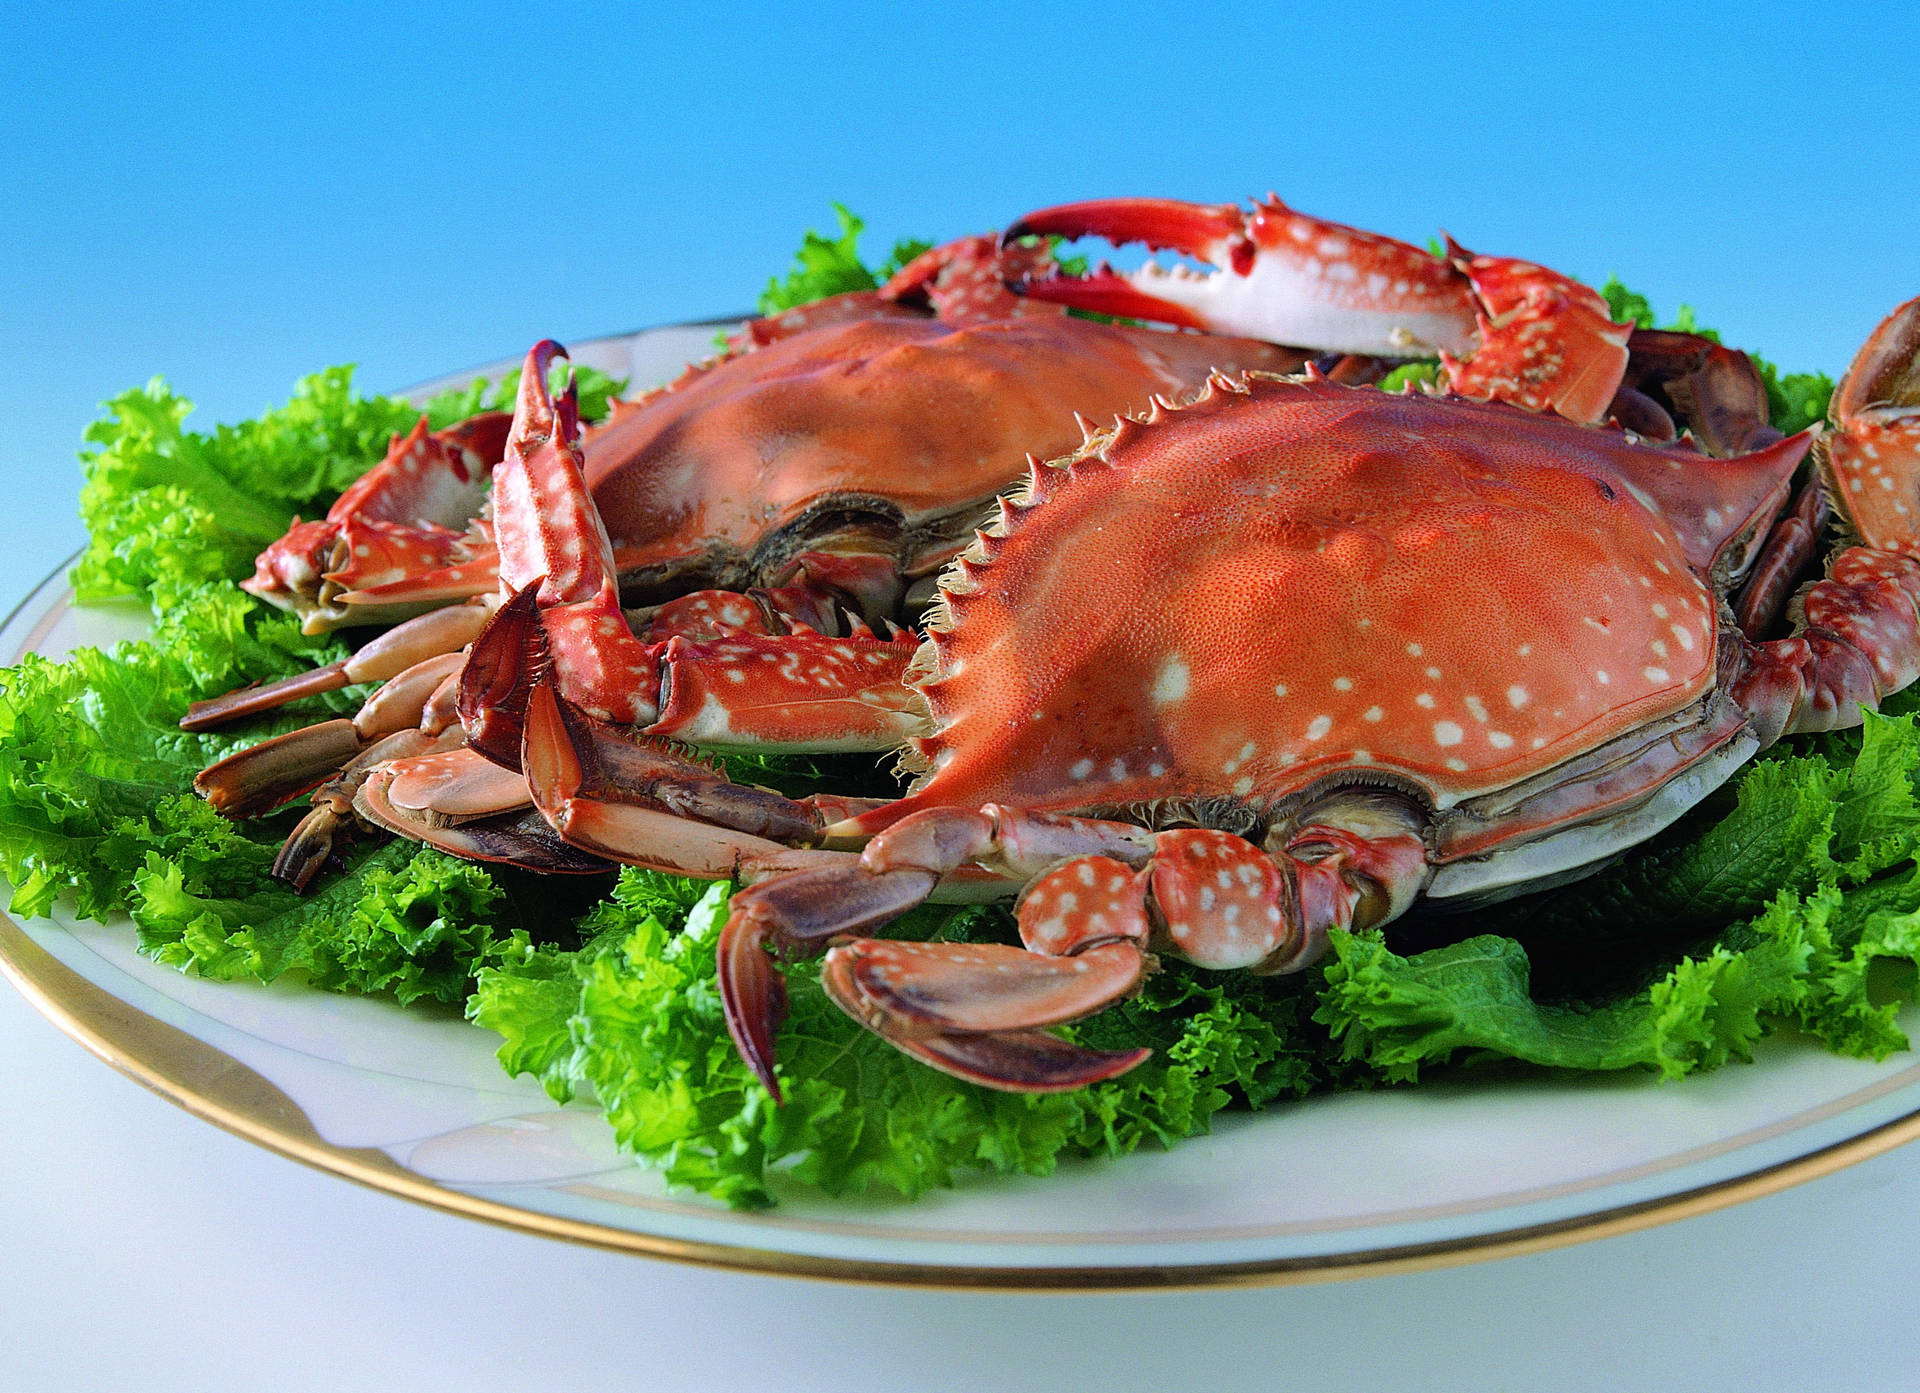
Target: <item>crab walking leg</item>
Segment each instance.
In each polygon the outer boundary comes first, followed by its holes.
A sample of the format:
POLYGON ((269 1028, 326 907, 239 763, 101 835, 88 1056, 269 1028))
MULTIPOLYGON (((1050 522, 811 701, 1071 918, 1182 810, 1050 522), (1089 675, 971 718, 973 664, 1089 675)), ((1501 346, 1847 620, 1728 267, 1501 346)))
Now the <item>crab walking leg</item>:
POLYGON ((1028 296, 1064 305, 1336 352, 1409 358, 1439 355, 1455 393, 1478 400, 1497 400, 1591 424, 1602 420, 1627 370, 1629 325, 1612 323, 1605 300, 1588 287, 1530 261, 1477 255, 1449 242, 1444 257, 1370 232, 1300 214, 1270 195, 1248 214, 1235 205, 1198 205, 1158 199, 1096 200, 1044 209, 1017 220, 1005 235, 1096 236, 1182 252, 1220 269, 1207 276, 1152 264, 1123 275, 1104 266, 1089 276, 1030 280, 1020 288, 1028 296))
POLYGON ((1799 621, 1793 636, 1746 648, 1748 667, 1734 690, 1764 741, 1786 734, 1848 727, 1860 723, 1860 712, 1920 678, 1920 550, 1920 297, 1899 307, 1880 324, 1857 355, 1835 393, 1831 410, 1835 430, 1825 439, 1826 467, 1837 486, 1831 502, 1863 544, 1842 550, 1833 560, 1827 578, 1805 588, 1798 597, 1799 621))
POLYGON ((1733 695, 1749 713, 1751 724, 1765 744, 1783 735, 1826 731, 1859 725, 1862 708, 1874 709, 1888 696, 1912 683, 1920 672, 1920 561, 1894 553, 1856 546, 1837 556, 1828 579, 1810 585, 1799 598, 1805 620, 1794 635, 1746 647, 1747 668, 1735 685, 1733 695))
POLYGON ((1294 971, 1319 957, 1330 929, 1378 923, 1403 908, 1427 876, 1425 843, 1414 833, 1371 835, 1319 824, 1297 831, 1275 856, 1230 833, 1181 828, 1154 834, 1130 825, 989 806, 977 812, 934 808, 908 816, 872 839, 855 867, 835 867, 767 882, 737 895, 720 944, 721 991, 731 1032, 743 1056, 777 1098, 771 1063, 782 997, 764 949, 790 950, 876 927, 928 897, 944 878, 970 865, 1028 884, 1017 910, 1023 947, 902 942, 856 937, 829 950, 822 985, 846 1013, 917 1059, 958 1077, 1007 1091, 1044 1092, 1078 1088, 1133 1068, 1149 1051, 1085 1051, 1039 1031, 1093 1013, 1134 989, 1149 966, 1148 946, 1162 946, 1204 967, 1272 972, 1294 971))
POLYGON ((293 700, 358 683, 390 680, 423 661, 455 653, 474 640, 488 620, 491 606, 477 602, 432 611, 407 621, 368 642, 349 657, 279 682, 245 688, 192 704, 180 723, 180 729, 197 732, 276 708, 293 700))
POLYGON ((735 784, 720 773, 678 753, 662 741, 627 737, 559 699, 550 681, 536 683, 527 704, 521 761, 534 804, 564 840, 609 858, 679 874, 713 877, 730 876, 742 859, 776 854, 784 843, 814 838, 823 820, 809 805, 760 788, 735 784), (740 834, 731 840, 718 834, 722 831, 740 834))
MULTIPOLYGON (((858 857, 765 880, 735 895, 718 944, 718 984, 729 1031, 740 1054, 777 1102, 783 1097, 774 1073, 774 1036, 786 1008, 785 984, 768 956, 769 950, 787 955, 817 952, 832 937, 879 927, 926 900, 944 878, 975 864, 1012 885, 1030 879, 1051 865, 1074 856, 1105 855, 1136 864, 1150 855, 1151 834, 1124 824, 1026 812, 989 805, 977 812, 935 808, 907 817, 870 841, 858 857)), ((1063 1089, 1110 1076, 1146 1057, 1127 1051, 1118 1059, 1045 1037, 1062 1051, 1052 1051, 1051 1086, 1063 1089)))
POLYGON ((468 859, 492 861, 555 874, 606 874, 616 869, 611 862, 564 843, 531 805, 525 780, 464 747, 374 764, 352 790, 351 806, 358 818, 398 835, 468 859))
POLYGON ((340 841, 351 836, 353 825, 351 814, 353 798, 377 765, 432 752, 460 738, 458 731, 443 730, 437 737, 417 728, 394 732, 370 745, 311 795, 312 807, 285 841, 270 871, 273 876, 303 893, 332 856, 340 841))
POLYGON ((258 816, 328 781, 383 738, 412 728, 428 736, 439 736, 451 723, 451 710, 440 697, 461 670, 463 654, 452 652, 425 658, 393 675, 374 692, 352 718, 327 721, 256 743, 206 767, 194 779, 194 789, 222 815, 237 819, 258 816))
POLYGON ((1822 482, 1816 475, 1808 478, 1801 486, 1788 513, 1779 520, 1768 535, 1734 607, 1736 619, 1743 633, 1750 639, 1759 639, 1778 619, 1801 576, 1810 567, 1831 514, 1822 482))

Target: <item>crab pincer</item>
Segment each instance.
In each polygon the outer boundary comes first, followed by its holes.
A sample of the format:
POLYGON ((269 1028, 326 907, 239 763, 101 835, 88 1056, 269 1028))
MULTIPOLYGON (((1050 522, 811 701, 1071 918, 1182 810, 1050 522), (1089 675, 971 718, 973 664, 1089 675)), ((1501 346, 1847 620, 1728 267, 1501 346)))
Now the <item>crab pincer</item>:
POLYGON ((1211 275, 1153 264, 1123 274, 1105 266, 1084 277, 1056 275, 1029 280, 1019 288, 1027 296, 1077 308, 1348 353, 1404 358, 1439 356, 1454 393, 1477 400, 1497 400, 1591 424, 1604 420, 1627 366, 1630 325, 1613 323, 1603 297, 1565 276, 1524 260, 1474 254, 1450 241, 1440 256, 1396 240, 1297 212, 1270 194, 1248 214, 1233 204, 1205 205, 1144 198, 1094 200, 1042 209, 1016 220, 1005 235, 1095 236, 1183 253, 1219 269, 1211 275))
POLYGON ((489 491, 491 469, 505 448, 511 418, 505 412, 487 412, 435 433, 424 415, 409 434, 393 436, 386 458, 343 491, 322 520, 296 524, 257 558, 255 575, 241 582, 244 589, 301 617, 306 632, 322 631, 343 623, 389 622, 453 600, 481 594, 493 586, 491 541, 476 521, 489 491))

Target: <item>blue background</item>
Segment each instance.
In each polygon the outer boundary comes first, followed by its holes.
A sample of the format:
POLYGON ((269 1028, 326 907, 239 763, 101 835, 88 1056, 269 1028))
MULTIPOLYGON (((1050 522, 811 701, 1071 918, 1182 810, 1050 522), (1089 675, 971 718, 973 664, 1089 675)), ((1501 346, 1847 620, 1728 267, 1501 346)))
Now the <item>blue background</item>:
MULTIPOLYGON (((1305 210, 1417 241, 1444 227, 1474 249, 1526 256, 1595 280, 1616 271, 1668 313, 1683 299, 1736 343, 1836 373, 1881 314, 1920 290, 1916 10, 1606 5, 1570 17, 1533 5, 1256 5, 860 7, 476 5, 438 14, 389 6, 195 7, 192 15, 0 3, 0 599, 17 598, 80 543, 74 450, 99 401, 160 373, 201 404, 196 426, 253 415, 318 366, 353 360, 367 386, 389 388, 561 339, 744 308, 837 199, 867 218, 874 253, 898 236, 952 237, 1067 198, 1144 193, 1218 202, 1273 190, 1305 210)), ((789 1352, 788 1386, 961 1386, 1106 1386, 1309 1387, 1289 1367, 1338 1364, 1343 1388, 1538 1388, 1541 1362, 1563 1368, 1557 1387, 1893 1388, 1912 1382, 1911 1220, 1920 1190, 1912 1148, 1783 1195, 1648 1233, 1497 1264, 1324 1288, 1048 1301, 847 1291, 630 1262, 453 1220, 289 1166, 145 1095, 69 1045, 1 989, 0 1114, 22 1122, 0 1154, 0 1334, 18 1387, 293 1387, 385 1387, 404 1368, 417 1386, 572 1387, 559 1365, 592 1357, 614 1368, 599 1386, 754 1387, 756 1350, 776 1337, 789 1352)))
POLYGON ((538 336, 584 336, 743 308, 837 199, 867 218, 872 251, 905 234, 941 240, 1065 199, 1133 192, 1220 202, 1273 190, 1302 209, 1418 241, 1445 227, 1472 248, 1525 256, 1595 280, 1616 271, 1668 313, 1683 299, 1736 343, 1835 373, 1880 314, 1920 290, 1920 171, 1913 122, 1914 11, 1629 7, 1568 17, 1530 6, 1076 6, 1067 11, 957 3, 917 8, 486 5, 446 13, 348 4, 152 12, 7 4, 0 126, 0 345, 0 498, 17 538, 0 580, 14 594, 76 544, 74 449, 98 402, 159 372, 200 404, 196 425, 252 415, 317 366, 352 360, 367 387, 390 387, 519 351, 538 336))

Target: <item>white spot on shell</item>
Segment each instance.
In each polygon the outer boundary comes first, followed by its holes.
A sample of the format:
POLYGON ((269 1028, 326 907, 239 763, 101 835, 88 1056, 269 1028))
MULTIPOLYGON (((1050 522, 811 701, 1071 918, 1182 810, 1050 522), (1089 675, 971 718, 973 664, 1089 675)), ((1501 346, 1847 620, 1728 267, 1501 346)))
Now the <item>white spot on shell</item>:
POLYGON ((1166 661, 1156 677, 1151 694, 1152 700, 1158 705, 1165 705, 1182 700, 1187 694, 1189 687, 1190 671, 1187 664, 1177 655, 1166 661))
POLYGON ((1459 744, 1464 736, 1464 731, 1458 724, 1451 721, 1439 721, 1434 724, 1432 731, 1435 743, 1443 747, 1459 744))
POLYGON ((1332 686, 1335 691, 1350 691, 1354 684, 1352 678, 1342 676, 1333 679, 1332 686))
POLYGON ((1426 709, 1432 709, 1436 703, 1431 693, 1421 692, 1414 697, 1416 705, 1426 709))
POLYGON ((1380 722, 1384 716, 1383 707, 1376 705, 1369 708, 1363 714, 1363 719, 1370 722, 1380 722))
POLYGON ((1327 715, 1323 714, 1315 717, 1309 724, 1306 731, 1307 739, 1314 741, 1320 740, 1330 731, 1332 724, 1331 718, 1327 715))
POLYGON ((1474 695, 1467 695, 1462 699, 1470 714, 1478 721, 1483 723, 1488 720, 1487 708, 1480 698, 1474 695))
POLYGON ((1506 693, 1507 699, 1511 707, 1518 709, 1525 706, 1529 699, 1529 693, 1524 686, 1516 684, 1510 686, 1506 693))

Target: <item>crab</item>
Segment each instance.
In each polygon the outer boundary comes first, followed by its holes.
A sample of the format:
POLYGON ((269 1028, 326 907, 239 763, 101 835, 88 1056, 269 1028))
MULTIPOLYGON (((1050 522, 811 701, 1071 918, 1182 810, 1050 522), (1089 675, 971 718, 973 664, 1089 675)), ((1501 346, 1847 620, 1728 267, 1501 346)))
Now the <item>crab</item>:
POLYGON ((1920 673, 1920 299, 1880 324, 1837 390, 1818 472, 1788 508, 1791 481, 1814 431, 1722 461, 1491 405, 1356 391, 1313 378, 1219 378, 1199 401, 1103 432, 1043 472, 944 581, 945 608, 918 666, 934 729, 914 743, 927 772, 912 794, 823 830, 824 846, 864 845, 858 859, 774 876, 737 893, 720 943, 721 986, 736 1044, 771 1090, 780 983, 764 951, 830 947, 821 981, 843 1010, 914 1057, 987 1086, 1037 1092, 1079 1087, 1133 1068, 1145 1051, 1088 1051, 1045 1032, 1132 992, 1160 950, 1208 967, 1279 974, 1317 962, 1332 930, 1380 926, 1421 898, 1465 905, 1575 878, 1661 829, 1782 735, 1847 727, 1920 673), (911 943, 862 936, 965 873, 1019 884, 1020 946, 911 943), (1812 555, 1829 495, 1851 540, 1788 605, 1788 591, 1812 555), (1724 602, 1740 592, 1744 625, 1724 602))
MULTIPOLYGON (((1092 432, 1072 455, 1040 467, 943 576, 928 634, 914 661, 916 787, 896 801, 801 804, 730 785, 706 767, 581 705, 539 558, 475 647, 468 674, 493 673, 468 714, 472 743, 524 772, 502 780, 565 844, 611 860, 740 880, 719 945, 719 989, 736 1047, 773 1096, 783 982, 769 955, 825 951, 822 985, 849 1016, 932 1067, 992 1088, 1041 1093, 1082 1087, 1135 1067, 1146 1051, 1090 1051, 1048 1032, 1132 993, 1161 952, 1224 971, 1297 972, 1323 955, 1330 932, 1381 926, 1422 898, 1463 906, 1577 878, 1666 826, 1781 736, 1847 727, 1920 672, 1920 299, 1876 329, 1836 392, 1829 435, 1810 430, 1725 459, 1492 403, 1345 387, 1320 375, 1216 374, 1200 397, 1092 432), (921 943, 869 935, 924 899, 972 900, 1016 893, 1021 945, 921 943), (1823 575, 1791 593, 1813 558, 1830 501, 1847 531, 1823 575), (1810 447, 1819 468, 1793 488, 1810 447)), ((436 790, 461 789, 474 749, 378 766, 356 805, 395 830, 432 839, 436 790)), ((824 668, 805 683, 830 698, 841 678, 824 668)))
MULTIPOLYGON (((744 325, 726 354, 631 402, 620 402, 586 439, 581 471, 612 542, 610 570, 653 656, 630 655, 621 712, 644 725, 664 714, 654 673, 669 638, 776 637, 797 662, 822 638, 867 643, 874 624, 910 619, 938 569, 964 546, 975 518, 1023 469, 1029 451, 1058 452, 1077 438, 1076 416, 1104 417, 1196 391, 1214 367, 1298 367, 1305 355, 1265 343, 1101 324, 1010 294, 1004 283, 1050 266, 1045 248, 975 236, 923 254, 877 291, 842 295, 744 325)), ((356 682, 386 683, 351 722, 327 722, 252 747, 203 771, 196 785, 220 810, 242 817, 267 811, 356 766, 435 740, 449 729, 460 657, 500 600, 500 537, 488 503, 509 417, 493 413, 436 435, 423 422, 316 522, 300 523, 262 554, 245 588, 321 630, 345 623, 403 621, 345 658, 314 671, 196 703, 180 724, 198 731, 356 682)), ((285 866, 302 885, 325 859, 338 819, 324 816, 295 834, 285 866)), ((846 704, 816 714, 856 719, 848 729, 789 732, 788 738, 863 747, 895 736, 846 704)), ((872 675, 897 686, 905 649, 872 675)))

